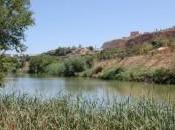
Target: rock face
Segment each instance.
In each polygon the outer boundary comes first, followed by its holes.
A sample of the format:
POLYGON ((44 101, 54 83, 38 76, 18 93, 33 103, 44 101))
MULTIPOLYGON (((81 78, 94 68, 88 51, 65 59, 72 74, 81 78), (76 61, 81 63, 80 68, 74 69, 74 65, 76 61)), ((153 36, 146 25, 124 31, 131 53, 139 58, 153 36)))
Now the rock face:
POLYGON ((130 36, 129 37, 125 37, 121 39, 118 39, 110 41, 104 43, 102 47, 104 50, 116 48, 123 48, 128 47, 139 44, 142 44, 146 42, 150 42, 157 38, 157 37, 174 38, 175 38, 175 27, 171 28, 163 30, 150 33, 144 33, 142 34, 136 31, 137 32, 131 32, 130 36))

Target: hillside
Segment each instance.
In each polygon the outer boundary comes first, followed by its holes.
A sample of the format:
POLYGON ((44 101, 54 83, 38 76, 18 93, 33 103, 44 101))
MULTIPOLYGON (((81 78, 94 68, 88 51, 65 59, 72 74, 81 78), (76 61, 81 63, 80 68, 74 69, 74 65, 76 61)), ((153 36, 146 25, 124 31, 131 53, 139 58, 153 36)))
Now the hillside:
POLYGON ((166 84, 175 84, 175 28, 169 28, 169 29, 148 33, 141 34, 138 32, 132 32, 130 37, 127 37, 109 42, 106 42, 103 46, 103 50, 99 51, 95 50, 91 47, 84 48, 80 47, 77 48, 73 47, 62 48, 60 47, 54 50, 43 53, 44 55, 33 56, 29 62, 29 71, 32 75, 33 73, 40 74, 46 74, 58 76, 63 76, 68 77, 77 76, 97 78, 108 80, 119 80, 136 81, 166 84))
POLYGON ((116 67, 120 67, 126 69, 132 68, 136 68, 140 67, 150 69, 163 69, 161 68, 168 69, 172 69, 174 67, 175 63, 175 52, 173 51, 161 51, 151 55, 153 54, 149 53, 145 55, 138 55, 126 57, 123 59, 117 58, 117 57, 115 58, 104 60, 100 62, 97 63, 96 66, 102 66, 102 68, 107 69, 116 67))
POLYGON ((142 44, 148 42, 153 42, 158 38, 163 38, 170 39, 175 38, 175 27, 174 27, 167 29, 154 32, 148 33, 150 32, 146 32, 142 34, 143 33, 137 32, 131 32, 130 36, 128 37, 123 37, 123 38, 110 41, 104 43, 102 47, 102 48, 106 50, 107 49, 120 48, 124 48, 129 47, 135 45, 142 44))
POLYGON ((44 54, 52 56, 56 56, 64 58, 66 58, 80 56, 90 55, 95 54, 94 48, 90 46, 91 47, 85 47, 87 48, 83 47, 85 48, 79 47, 60 47, 54 50, 51 50, 47 52, 43 53, 44 54))

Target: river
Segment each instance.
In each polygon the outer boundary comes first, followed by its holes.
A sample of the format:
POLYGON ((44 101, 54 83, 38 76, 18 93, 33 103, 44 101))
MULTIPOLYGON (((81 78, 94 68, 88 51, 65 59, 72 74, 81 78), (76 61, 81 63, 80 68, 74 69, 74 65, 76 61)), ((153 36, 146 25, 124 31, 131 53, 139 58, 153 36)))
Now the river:
POLYGON ((164 101, 168 101, 170 98, 171 100, 175 99, 175 85, 159 85, 143 83, 130 82, 110 81, 99 80, 95 79, 73 78, 68 78, 44 77, 46 78, 27 76, 23 76, 19 77, 10 77, 6 78, 5 86, 0 89, 0 93, 3 94, 10 94, 14 93, 18 95, 20 94, 21 95, 25 94, 32 97, 36 97, 44 99, 49 99, 54 98, 61 94, 63 95, 68 93, 74 96, 80 96, 92 99, 96 98, 101 99, 113 99, 113 97, 118 97, 114 99, 117 99, 118 101, 122 101, 122 99, 134 97, 137 98, 143 97, 152 98, 152 97, 157 100, 164 101))

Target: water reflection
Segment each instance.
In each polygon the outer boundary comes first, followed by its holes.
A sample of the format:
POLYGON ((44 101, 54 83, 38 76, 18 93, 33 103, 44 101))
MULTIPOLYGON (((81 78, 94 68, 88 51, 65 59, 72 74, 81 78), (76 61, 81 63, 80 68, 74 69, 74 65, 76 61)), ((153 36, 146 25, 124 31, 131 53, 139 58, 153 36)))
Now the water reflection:
POLYGON ((126 97, 139 97, 143 96, 148 97, 153 97, 158 100, 167 101, 169 98, 173 100, 175 97, 175 86, 171 85, 158 85, 142 83, 128 82, 110 81, 96 80, 92 79, 72 78, 39 78, 27 76, 23 77, 15 77, 7 78, 7 81, 4 88, 1 88, 1 94, 10 94, 16 92, 14 93, 26 94, 30 96, 42 97, 43 99, 47 99, 56 97, 59 93, 69 93, 76 96, 77 95, 81 95, 90 98, 108 99, 112 99, 114 97, 112 96, 117 96, 118 101, 119 100, 126 97))

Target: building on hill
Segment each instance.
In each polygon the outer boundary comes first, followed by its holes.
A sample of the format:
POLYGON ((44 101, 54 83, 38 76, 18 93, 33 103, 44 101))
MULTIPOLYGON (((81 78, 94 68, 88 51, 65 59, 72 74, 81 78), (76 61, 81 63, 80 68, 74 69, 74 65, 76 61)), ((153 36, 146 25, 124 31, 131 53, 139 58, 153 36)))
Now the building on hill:
POLYGON ((132 31, 134 32, 130 32, 130 37, 134 37, 140 35, 140 32, 138 31, 132 31))
POLYGON ((151 33, 147 32, 143 33, 143 34, 137 31, 131 32, 129 37, 124 37, 120 39, 116 39, 111 41, 105 42, 102 47, 104 49, 102 50, 107 50, 117 48, 124 48, 134 46, 132 45, 142 44, 146 42, 150 42, 154 40, 158 37, 170 38, 170 39, 175 37, 175 27, 170 28, 159 31, 155 32, 149 32, 151 33))

